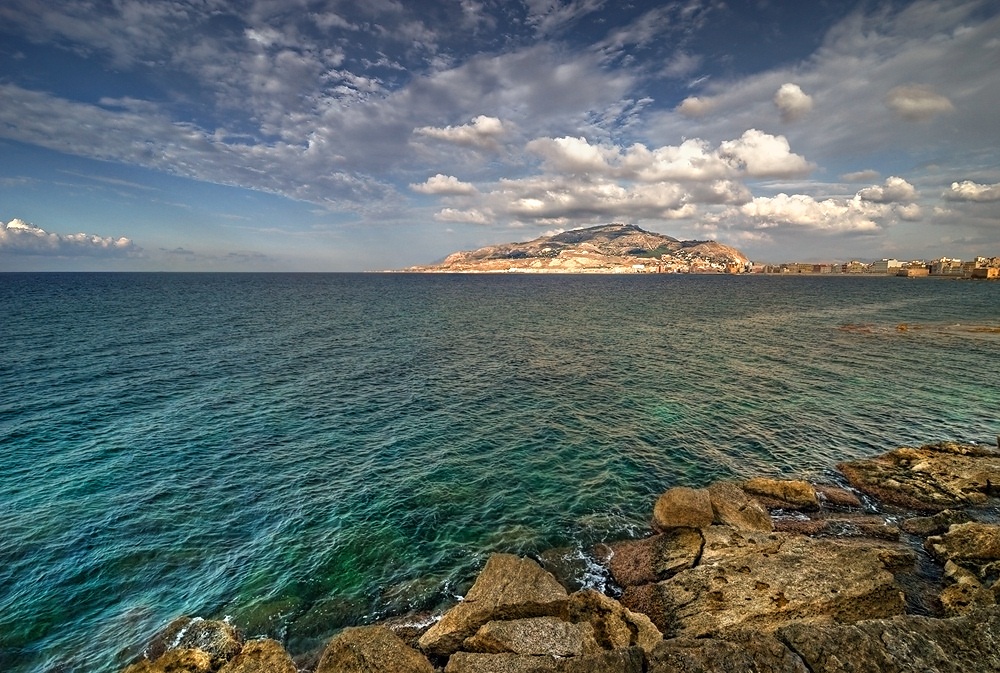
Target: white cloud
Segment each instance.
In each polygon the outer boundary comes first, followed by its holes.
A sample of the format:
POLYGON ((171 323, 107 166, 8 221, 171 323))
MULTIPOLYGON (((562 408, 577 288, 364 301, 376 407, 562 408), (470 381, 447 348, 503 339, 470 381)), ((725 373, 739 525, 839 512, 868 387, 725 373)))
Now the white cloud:
POLYGON ((454 222, 484 225, 493 223, 492 214, 476 209, 461 210, 452 208, 445 208, 434 215, 434 220, 445 222, 454 222))
POLYGON ((543 158, 543 167, 552 171, 573 174, 593 173, 598 174, 610 174, 613 169, 611 164, 618 159, 617 148, 592 145, 584 138, 562 137, 564 138, 541 138, 530 141, 526 146, 527 150, 543 158))
POLYGON ((801 156, 791 152, 788 140, 782 135, 775 136, 755 129, 749 129, 737 140, 723 142, 720 146, 720 155, 742 169, 749 177, 790 177, 808 174, 814 167, 801 156))
POLYGON ((114 238, 82 233, 64 235, 49 232, 19 219, 14 219, 7 223, 0 222, 0 253, 11 252, 19 254, 76 257, 80 256, 99 257, 120 257, 137 255, 142 251, 131 239, 124 237, 114 238))
POLYGON ((954 107, 950 100, 944 96, 936 93, 929 86, 919 85, 909 85, 905 86, 898 86, 889 91, 885 100, 887 106, 897 115, 906 121, 928 121, 941 114, 953 111, 954 107))
POLYGON ((945 199, 956 201, 991 202, 1000 201, 1000 183, 990 185, 988 184, 981 184, 967 180, 965 181, 952 183, 949 191, 944 194, 945 199))
POLYGON ((880 177, 879 171, 872 169, 866 169, 864 170, 841 174, 840 179, 848 182, 869 182, 876 180, 880 177))
POLYGON ((826 233, 873 233, 879 231, 880 227, 875 218, 885 214, 885 207, 871 204, 857 197, 848 200, 836 199, 817 200, 810 196, 798 194, 792 195, 782 193, 772 197, 758 197, 739 208, 739 213, 745 217, 750 227, 758 229, 800 229, 826 233))
POLYGON ((909 203, 915 201, 918 195, 914 186, 902 178, 891 176, 885 180, 884 184, 880 186, 877 185, 860 190, 857 195, 862 199, 877 203, 909 203))
POLYGON ((709 97, 690 96, 686 98, 677 106, 676 111, 682 115, 692 118, 696 118, 704 116, 710 113, 716 108, 718 103, 717 99, 709 97))
POLYGON ((422 127, 414 130, 414 134, 457 144, 484 149, 497 149, 498 141, 505 131, 502 121, 495 117, 481 115, 474 118, 471 124, 459 126, 448 126, 443 128, 429 127, 422 127))
POLYGON ((790 83, 785 83, 776 92, 773 99, 775 105, 779 111, 782 121, 787 122, 796 121, 806 116, 813 109, 813 99, 801 89, 798 84, 790 83))
POLYGON ((412 190, 422 194, 450 196, 461 195, 473 195, 477 193, 476 187, 472 184, 463 182, 453 176, 446 176, 440 173, 427 179, 424 183, 414 184, 409 185, 412 190))

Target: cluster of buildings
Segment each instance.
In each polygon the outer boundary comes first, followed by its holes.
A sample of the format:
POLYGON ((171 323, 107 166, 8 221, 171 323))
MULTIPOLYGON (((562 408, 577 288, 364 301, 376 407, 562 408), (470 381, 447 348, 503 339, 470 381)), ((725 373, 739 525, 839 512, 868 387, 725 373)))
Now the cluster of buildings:
POLYGON ((912 261, 902 261, 894 259, 884 259, 868 263, 855 260, 841 264, 827 263, 817 264, 809 263, 753 264, 751 271, 755 273, 786 274, 862 274, 891 275, 912 277, 925 276, 939 276, 959 278, 992 279, 1000 279, 1000 257, 977 257, 969 261, 944 257, 930 262, 920 260, 912 261))

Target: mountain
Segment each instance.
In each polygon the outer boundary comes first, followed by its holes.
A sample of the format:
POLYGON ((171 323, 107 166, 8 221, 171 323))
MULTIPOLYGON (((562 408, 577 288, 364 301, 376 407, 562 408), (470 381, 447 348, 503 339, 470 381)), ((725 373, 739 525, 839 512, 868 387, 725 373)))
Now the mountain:
POLYGON ((408 268, 411 272, 471 272, 583 273, 740 273, 748 269, 750 262, 740 250, 712 241, 682 241, 672 237, 647 231, 630 224, 615 223, 568 231, 523 242, 487 246, 474 251, 457 252, 449 255, 441 264, 408 268))

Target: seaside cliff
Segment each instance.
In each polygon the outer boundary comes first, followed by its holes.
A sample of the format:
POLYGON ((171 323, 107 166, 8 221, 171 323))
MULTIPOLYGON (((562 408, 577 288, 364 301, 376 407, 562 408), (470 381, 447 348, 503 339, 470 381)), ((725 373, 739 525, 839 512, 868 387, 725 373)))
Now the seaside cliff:
POLYGON ((778 673, 975 672, 1000 671, 1000 526, 996 525, 1000 477, 1000 451, 979 446, 945 442, 919 447, 901 447, 876 458, 837 465, 843 480, 836 484, 757 478, 741 482, 721 482, 702 489, 675 487, 664 492, 654 504, 650 536, 608 544, 595 550, 621 591, 618 599, 587 588, 572 592, 538 561, 507 554, 492 555, 464 599, 425 627, 406 620, 346 629, 331 639, 317 661, 294 661, 276 640, 245 640, 229 623, 184 617, 170 624, 123 673, 295 673, 301 669, 323 673, 600 673, 734 673, 749 671, 778 673))

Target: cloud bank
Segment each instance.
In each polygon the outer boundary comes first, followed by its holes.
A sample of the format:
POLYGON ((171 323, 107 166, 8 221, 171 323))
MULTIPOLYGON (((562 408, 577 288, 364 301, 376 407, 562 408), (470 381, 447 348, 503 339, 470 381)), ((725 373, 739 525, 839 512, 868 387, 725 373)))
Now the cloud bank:
POLYGON ((20 254, 71 257, 126 257, 135 256, 141 253, 141 249, 127 237, 103 237, 91 234, 79 233, 66 235, 48 232, 38 227, 18 219, 14 219, 6 223, 0 222, 0 253, 9 252, 20 254))

